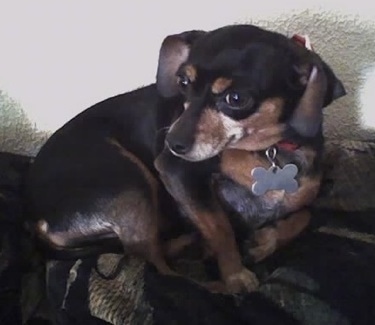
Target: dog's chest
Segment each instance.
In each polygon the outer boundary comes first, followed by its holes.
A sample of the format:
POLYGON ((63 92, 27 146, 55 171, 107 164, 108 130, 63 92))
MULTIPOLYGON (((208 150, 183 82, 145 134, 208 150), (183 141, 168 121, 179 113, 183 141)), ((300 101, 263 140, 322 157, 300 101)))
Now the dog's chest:
MULTIPOLYGON (((264 153, 254 153, 238 150, 225 150, 221 156, 220 167, 221 173, 215 177, 215 182, 216 190, 225 207, 230 211, 238 215, 252 228, 258 227, 265 223, 282 217, 287 211, 286 202, 290 195, 284 190, 270 190, 261 195, 255 195, 252 191, 252 187, 255 181, 252 172, 255 168, 262 167, 267 171, 271 166, 264 153)), ((299 172, 296 177, 297 181, 300 177, 301 173, 305 166, 303 155, 288 154, 279 156, 280 168, 289 163, 293 163, 298 166, 299 172)), ((298 188, 296 193, 291 194, 298 195, 298 188)))

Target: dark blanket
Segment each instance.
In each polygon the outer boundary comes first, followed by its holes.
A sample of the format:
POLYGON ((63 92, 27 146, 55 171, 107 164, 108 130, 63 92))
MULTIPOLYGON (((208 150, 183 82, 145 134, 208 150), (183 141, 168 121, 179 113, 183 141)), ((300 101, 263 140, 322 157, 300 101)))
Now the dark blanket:
MULTIPOLYGON (((59 324, 282 324, 375 324, 375 210, 370 206, 357 211, 327 209, 326 200, 314 209, 314 221, 309 230, 293 243, 265 261, 256 265, 249 265, 257 274, 262 283, 257 292, 235 296, 212 294, 185 278, 161 276, 149 265, 140 260, 113 254, 108 254, 95 258, 73 261, 45 261, 37 248, 34 241, 22 227, 22 221, 25 217, 22 204, 22 178, 31 160, 26 157, 0 153, 0 241, 1 245, 0 266, 0 325, 35 324, 50 324, 52 320, 59 324)), ((211 264, 188 258, 174 261, 174 268, 194 278, 215 277, 216 267, 211 264)), ((330 183, 326 189, 332 192, 336 187, 330 183)))

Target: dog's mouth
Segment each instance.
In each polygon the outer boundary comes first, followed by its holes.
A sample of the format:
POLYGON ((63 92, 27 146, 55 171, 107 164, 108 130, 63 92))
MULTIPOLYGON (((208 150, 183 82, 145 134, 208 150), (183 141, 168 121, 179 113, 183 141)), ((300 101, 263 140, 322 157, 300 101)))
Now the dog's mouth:
MULTIPOLYGON (((225 148, 226 148, 230 146, 239 140, 239 139, 237 139, 236 135, 231 135, 228 140, 224 147, 225 148)), ((240 138, 240 139, 243 138, 244 136, 243 134, 240 138)))
POLYGON ((238 142, 236 135, 232 135, 224 142, 214 144, 210 143, 195 143, 189 151, 185 153, 179 153, 175 151, 171 148, 167 141, 165 144, 168 149, 173 155, 188 161, 195 162, 206 160, 211 158, 217 155, 227 148, 233 143, 238 142))

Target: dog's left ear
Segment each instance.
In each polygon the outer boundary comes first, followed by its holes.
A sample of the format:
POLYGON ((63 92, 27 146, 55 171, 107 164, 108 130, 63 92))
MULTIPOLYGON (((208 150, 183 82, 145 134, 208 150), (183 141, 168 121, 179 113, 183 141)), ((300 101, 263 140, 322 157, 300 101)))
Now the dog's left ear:
POLYGON ((192 44, 199 38, 205 34, 205 32, 196 30, 192 31, 188 31, 180 34, 171 35, 165 38, 160 48, 156 81, 157 89, 162 97, 172 97, 178 94, 177 78, 176 73, 181 64, 187 60, 192 44))
POLYGON ((340 80, 335 75, 325 62, 319 62, 314 64, 307 79, 307 84, 304 93, 295 110, 289 123, 294 130, 301 135, 307 137, 314 137, 319 131, 321 127, 323 116, 322 109, 330 104, 330 103, 346 94, 345 88, 340 80))

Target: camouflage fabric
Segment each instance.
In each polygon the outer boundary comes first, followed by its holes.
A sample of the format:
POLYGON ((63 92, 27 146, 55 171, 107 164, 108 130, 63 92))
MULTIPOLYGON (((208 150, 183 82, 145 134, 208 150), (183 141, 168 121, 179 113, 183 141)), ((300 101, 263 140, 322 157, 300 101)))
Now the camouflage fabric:
MULTIPOLYGON (((170 278, 157 274, 152 267, 134 259, 122 265, 112 279, 105 279, 121 262, 122 256, 111 254, 102 255, 96 268, 100 269, 100 275, 89 261, 82 261, 77 271, 82 276, 89 275, 87 287, 88 314, 112 324, 320 324, 372 324, 375 317, 375 236, 354 230, 338 236, 327 231, 341 228, 323 226, 310 232, 271 258, 253 268, 263 283, 257 292, 245 295, 229 296, 210 294, 189 280, 182 278, 170 278)), ((83 322, 82 303, 81 299, 81 307, 74 302, 70 305, 66 303, 64 312, 60 307, 59 313, 69 314, 69 324, 79 324, 83 322)), ((184 262, 184 266, 178 269, 191 277, 189 270, 204 267, 196 261, 189 262, 195 267, 188 267, 189 261, 184 262)), ((49 269, 55 285, 62 280, 56 275, 61 269, 60 261, 49 269)), ((74 286, 82 286, 77 276, 72 283, 67 299, 74 297, 74 286)), ((61 301, 61 295, 55 299, 61 301)), ((72 273, 72 267, 67 274, 72 273)))

